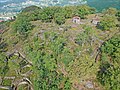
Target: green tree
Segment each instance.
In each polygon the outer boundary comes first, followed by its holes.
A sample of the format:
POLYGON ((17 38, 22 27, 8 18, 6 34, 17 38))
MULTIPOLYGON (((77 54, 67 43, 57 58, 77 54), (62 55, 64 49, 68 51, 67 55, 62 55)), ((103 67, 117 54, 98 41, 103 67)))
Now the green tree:
POLYGON ((24 17, 21 17, 17 19, 12 23, 12 29, 16 31, 14 32, 16 32, 22 35, 26 35, 29 31, 33 29, 33 25, 24 17))
POLYGON ((40 13, 38 17, 41 18, 39 19, 43 21, 41 22, 51 22, 51 20, 47 14, 43 12, 41 13, 40 13))
POLYGON ((63 13, 56 13, 54 19, 56 23, 60 25, 65 23, 65 17, 63 13))
POLYGON ((74 6, 66 6, 63 8, 65 11, 64 15, 65 13, 65 18, 72 18, 72 16, 73 16, 76 9, 76 7, 74 6))
POLYGON ((83 46, 84 46, 84 45, 87 41, 88 36, 84 33, 80 33, 82 34, 78 34, 76 39, 75 42, 80 45, 83 46))
POLYGON ((38 74, 36 80, 38 81, 35 83, 37 87, 37 90, 59 90, 59 86, 61 82, 62 78, 63 80, 63 75, 57 72, 56 71, 56 64, 54 58, 50 53, 46 52, 41 52, 41 54, 38 54, 39 58, 40 59, 36 60, 36 67, 38 74))
POLYGON ((98 28, 102 29, 103 30, 109 30, 114 27, 116 27, 116 23, 117 25, 116 21, 116 17, 108 15, 105 15, 101 20, 99 24, 98 23, 98 28))
POLYGON ((120 9, 116 14, 117 18, 118 16, 118 21, 120 21, 120 9))
POLYGON ((90 14, 95 13, 95 9, 90 7, 86 5, 81 5, 83 6, 77 6, 76 10, 75 15, 77 15, 84 19, 86 15, 90 14))
POLYGON ((71 84, 69 80, 69 78, 67 78, 67 80, 65 82, 64 86, 64 90, 71 90, 71 84))
POLYGON ((6 57, 3 53, 0 53, 0 76, 3 76, 4 77, 9 70, 8 61, 6 57))
POLYGON ((54 14, 58 12, 60 12, 58 11, 62 8, 58 7, 48 7, 41 9, 41 10, 38 16, 40 20, 42 20, 44 22, 51 22, 54 17, 54 14))
POLYGON ((93 29, 89 26, 84 26, 83 29, 84 27, 85 31, 77 35, 75 42, 80 45, 83 46, 87 43, 91 44, 92 42, 92 38, 94 35, 93 29))
POLYGON ((24 8, 21 13, 18 14, 17 19, 22 17, 23 18, 24 18, 29 21, 34 21, 39 19, 38 16, 41 11, 41 8, 36 6, 30 6, 25 8, 24 8))
POLYGON ((7 51, 7 47, 8 45, 4 40, 3 38, 0 38, 0 53, 3 52, 7 51))
POLYGON ((101 50, 102 54, 101 59, 100 71, 98 72, 97 77, 98 81, 104 86, 106 90, 119 90, 120 88, 119 84, 120 82, 119 83, 120 79, 120 65, 119 67, 120 63, 120 59, 119 61, 120 55, 120 45, 119 40, 120 42, 119 34, 116 35, 102 45, 101 50))
POLYGON ((105 14, 110 15, 116 15, 117 11, 117 9, 115 8, 108 8, 108 9, 103 11, 103 14, 107 15, 105 14))
POLYGON ((118 57, 119 58, 119 52, 120 52, 120 44, 119 44, 119 41, 120 41, 119 34, 113 37, 109 40, 104 45, 102 45, 101 49, 102 53, 106 53, 107 55, 111 56, 113 63, 115 60, 117 63, 120 63, 119 59, 118 61, 116 61, 118 57), (116 58, 116 59, 115 59, 116 58))
POLYGON ((120 67, 118 65, 116 66, 115 67, 109 64, 102 63, 102 67, 101 65, 100 70, 98 73, 97 77, 100 83, 104 86, 105 86, 106 90, 119 90, 120 88, 119 84, 120 78, 119 79, 120 75, 120 67))
POLYGON ((37 9, 37 11, 41 9, 42 8, 32 5, 34 6, 29 6, 23 9, 22 12, 23 13, 36 11, 37 9))

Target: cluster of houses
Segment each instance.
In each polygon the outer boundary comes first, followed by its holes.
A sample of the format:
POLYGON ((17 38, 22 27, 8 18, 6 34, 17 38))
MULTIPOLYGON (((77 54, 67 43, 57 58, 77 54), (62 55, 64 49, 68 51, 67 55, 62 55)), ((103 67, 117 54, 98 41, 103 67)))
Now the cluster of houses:
MULTIPOLYGON (((72 18, 72 22, 78 24, 83 24, 83 23, 80 17, 79 16, 75 16, 72 18)), ((96 14, 94 18, 92 18, 91 23, 96 26, 99 24, 100 20, 97 16, 96 14)))

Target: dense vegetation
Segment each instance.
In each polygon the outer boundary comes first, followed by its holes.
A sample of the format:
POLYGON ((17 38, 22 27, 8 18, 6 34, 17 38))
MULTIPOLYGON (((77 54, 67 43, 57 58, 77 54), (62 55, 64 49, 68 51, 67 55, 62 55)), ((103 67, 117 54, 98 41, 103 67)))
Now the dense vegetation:
POLYGON ((81 6, 74 6, 58 7, 53 7, 39 8, 35 6, 31 6, 26 8, 20 13, 19 17, 23 17, 27 18, 23 20, 27 20, 31 21, 38 20, 42 20, 44 22, 51 22, 53 21, 60 25, 60 24, 64 24, 65 23, 65 19, 71 18, 72 17, 76 15, 80 16, 81 18, 85 18, 86 15, 90 14, 95 13, 95 9, 87 6, 85 5, 81 6))
MULTIPOLYGON (((31 88, 34 88, 34 90, 76 90, 85 89, 89 90, 93 89, 104 90, 119 90, 120 88, 119 84, 120 78, 120 65, 119 67, 120 61, 119 62, 120 54, 120 43, 119 20, 119 11, 113 8, 109 8, 97 16, 100 18, 100 22, 96 25, 91 23, 92 19, 96 16, 95 9, 85 5, 80 6, 76 6, 56 7, 52 7, 40 8, 35 6, 31 6, 24 9, 17 17, 14 21, 6 22, 0 24, 4 32, 0 34, 0 79, 2 79, 1 85, 6 86, 11 86, 15 87, 14 84, 18 85, 19 81, 23 80, 29 84, 31 88), (73 23, 71 19, 75 16, 80 16, 82 24, 73 23), (12 84, 11 84, 10 80, 5 78, 11 77, 15 77, 12 84)), ((28 86, 21 85, 20 90, 27 90, 26 87, 28 86)))
POLYGON ((118 35, 111 38, 111 39, 104 43, 106 44, 102 45, 101 49, 102 53, 101 62, 100 71, 98 73, 98 80, 99 80, 101 84, 105 86, 107 90, 119 90, 120 88, 119 84, 120 82, 120 66, 119 68, 120 62, 120 37, 119 37, 120 35, 118 35))

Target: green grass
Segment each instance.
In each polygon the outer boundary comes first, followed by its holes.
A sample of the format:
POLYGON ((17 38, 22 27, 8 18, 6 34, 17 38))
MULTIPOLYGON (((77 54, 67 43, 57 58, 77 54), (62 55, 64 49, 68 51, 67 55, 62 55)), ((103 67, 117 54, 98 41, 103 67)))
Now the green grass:
POLYGON ((12 82, 12 80, 10 80, 4 79, 3 81, 3 85, 6 86, 10 86, 12 82))
MULTIPOLYGON (((29 34, 27 38, 25 40, 21 40, 14 32, 13 34, 13 30, 9 30, 3 34, 3 36, 7 43, 9 44, 7 48, 8 48, 8 52, 10 52, 17 49, 19 51, 25 54, 27 59, 33 62, 33 66, 21 69, 21 73, 23 74, 27 72, 32 69, 33 70, 33 74, 27 77, 30 78, 34 83, 34 79, 38 76, 39 72, 36 69, 37 64, 35 62, 41 57, 35 57, 37 56, 36 53, 39 55, 41 51, 41 47, 43 47, 39 45, 45 41, 43 40, 38 37, 38 40, 35 41, 36 36, 37 38, 36 34, 39 34, 40 36, 44 36, 43 34, 46 32, 50 33, 53 32, 57 33, 58 35, 66 40, 66 44, 65 48, 67 48, 68 49, 70 54, 64 54, 67 56, 71 55, 72 58, 73 56, 73 60, 69 61, 65 61, 66 59, 70 59, 66 57, 65 58, 63 53, 59 55, 58 55, 57 59, 62 61, 58 61, 58 63, 62 65, 62 66, 65 70, 67 73, 66 77, 67 76, 73 84, 77 82, 78 83, 80 83, 81 80, 94 80, 92 81, 98 84, 98 83, 96 79, 96 73, 97 73, 99 69, 100 63, 95 63, 95 62, 94 58, 91 58, 90 55, 90 51, 87 51, 83 52, 85 49, 89 49, 91 48, 91 52, 95 50, 97 46, 98 48, 100 43, 97 39, 92 46, 88 45, 90 44, 85 44, 83 47, 75 43, 75 40, 78 34, 82 33, 84 31, 83 27, 86 25, 80 25, 72 23, 71 19, 68 19, 65 24, 60 26, 54 23, 43 23, 40 21, 32 21, 31 23, 36 26, 35 27, 29 34), (63 27, 63 31, 60 31, 59 28, 63 27), (61 59, 63 55, 64 59, 63 62, 61 59), (18 40, 18 43, 14 46, 13 44, 17 42, 18 40), (45 32, 41 33, 41 30, 45 32), (82 52, 80 55, 79 54, 80 51, 82 52)), ((18 80, 22 77, 21 75, 16 73, 15 70, 20 70, 20 65, 21 67, 21 68, 27 64, 25 61, 20 58, 16 57, 18 56, 15 56, 11 57, 8 63, 10 69, 9 70, 6 75, 7 76, 14 76, 18 77, 15 79, 18 80), (14 59, 14 63, 13 61, 14 59)), ((108 35, 112 36, 115 32, 119 31, 115 28, 108 32, 105 32, 99 29, 98 29, 89 22, 87 22, 93 19, 94 15, 89 15, 91 16, 88 16, 86 20, 85 20, 87 25, 85 26, 91 26, 94 33, 95 34, 93 35, 101 40, 105 41, 107 36, 108 35)), ((50 50, 49 44, 51 43, 49 39, 48 39, 44 42, 46 42, 44 49, 46 53, 51 52, 48 54, 53 54, 54 52, 50 50)), ((5 85, 11 85, 11 81, 9 80, 4 80, 3 83, 5 85)), ((19 90, 23 90, 23 89, 25 86, 24 85, 19 87, 19 90)), ((61 73, 61 68, 57 68, 58 72, 61 73)), ((2 65, 3 66, 5 64, 0 63, 0 65, 2 65)), ((101 88, 103 86, 97 86, 101 88)), ((104 89, 99 89, 102 90, 104 89)))

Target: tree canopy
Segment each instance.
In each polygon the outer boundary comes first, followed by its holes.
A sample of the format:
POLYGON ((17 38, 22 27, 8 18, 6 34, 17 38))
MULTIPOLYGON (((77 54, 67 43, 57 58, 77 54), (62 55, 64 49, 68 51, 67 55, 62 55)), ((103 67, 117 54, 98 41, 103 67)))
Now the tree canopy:
POLYGON ((120 36, 119 34, 113 37, 104 44, 101 48, 102 53, 101 62, 100 71, 98 73, 97 77, 101 84, 104 85, 107 90, 110 89, 115 90, 119 90, 120 88, 119 84, 120 78, 119 79, 120 75, 120 68, 119 66, 120 62, 119 57, 120 59, 120 41, 119 43, 120 39, 119 36, 120 36))
POLYGON ((116 23, 117 25, 116 20, 117 20, 115 16, 105 15, 101 20, 99 24, 98 23, 98 28, 102 29, 103 30, 109 30, 114 27, 116 27, 116 23))
POLYGON ((24 17, 21 17, 17 19, 13 22, 12 26, 13 30, 14 30, 20 34, 26 34, 31 30, 32 30, 33 27, 29 21, 24 17))

